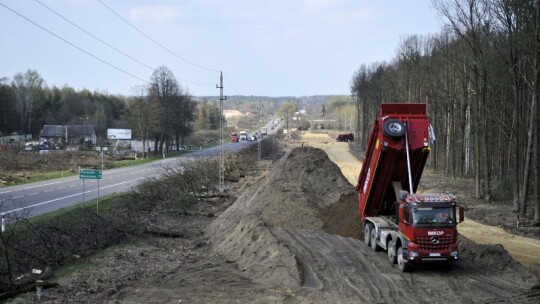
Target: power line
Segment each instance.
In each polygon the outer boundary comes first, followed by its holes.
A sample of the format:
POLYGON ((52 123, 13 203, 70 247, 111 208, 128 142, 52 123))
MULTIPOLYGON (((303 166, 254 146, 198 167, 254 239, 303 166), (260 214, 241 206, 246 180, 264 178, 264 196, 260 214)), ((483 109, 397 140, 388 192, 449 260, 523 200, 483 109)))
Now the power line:
POLYGON ((119 53, 127 57, 143 66, 144 66, 150 69, 150 70, 154 70, 154 68, 136 59, 122 51, 118 49, 106 42, 96 36, 92 34, 73 22, 66 18, 64 16, 50 8, 50 7, 38 0, 34 0, 46 8, 50 11, 74 26, 88 35, 92 37, 100 42, 105 45, 119 53))
POLYGON ((213 72, 220 72, 220 71, 203 66, 193 62, 179 55, 161 44, 146 34, 126 20, 115 11, 104 3, 103 1, 99 0, 97 1, 101 3, 101 4, 109 10, 128 25, 134 29, 142 35, 166 51, 185 62, 202 69, 213 72))
POLYGON ((124 70, 108 62, 72 43, 54 33, 40 25, 28 18, 23 15, 0 2, 0 5, 9 10, 20 17, 40 28, 45 31, 59 39, 75 48, 82 52, 107 65, 123 73, 141 81, 150 84, 149 82, 124 70))
POLYGON ((238 95, 242 95, 235 87, 230 81, 228 78, 225 78, 225 80, 233 89, 238 95))
MULTIPOLYGON (((38 0, 34 0, 58 16, 74 26, 88 35, 92 37, 110 48, 127 57, 143 66, 144 66, 153 71, 155 68, 146 64, 131 56, 113 46, 96 36, 92 34, 78 25, 73 22, 43 3, 38 0)), ((185 79, 177 78, 184 82, 193 84, 198 85, 209 85, 207 86, 214 85, 211 83, 204 83, 192 81, 185 79)))

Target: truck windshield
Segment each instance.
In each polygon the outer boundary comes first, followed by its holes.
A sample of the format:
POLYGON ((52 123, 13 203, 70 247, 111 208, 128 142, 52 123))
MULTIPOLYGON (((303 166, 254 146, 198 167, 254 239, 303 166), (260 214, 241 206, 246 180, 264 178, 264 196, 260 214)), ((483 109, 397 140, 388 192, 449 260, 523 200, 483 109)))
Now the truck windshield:
POLYGON ((420 207, 418 208, 414 208, 412 213, 413 221, 413 225, 426 226, 451 226, 456 224, 454 208, 450 207, 439 208, 435 207, 420 207))

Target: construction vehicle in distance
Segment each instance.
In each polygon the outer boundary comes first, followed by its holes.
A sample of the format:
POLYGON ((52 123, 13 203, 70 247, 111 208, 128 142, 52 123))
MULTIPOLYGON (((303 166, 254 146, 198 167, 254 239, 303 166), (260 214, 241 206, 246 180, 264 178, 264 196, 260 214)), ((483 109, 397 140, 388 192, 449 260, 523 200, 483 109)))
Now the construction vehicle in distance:
POLYGON ((425 104, 381 104, 379 117, 375 121, 368 140, 365 156, 356 187, 359 203, 360 219, 364 229, 364 242, 374 250, 383 249, 387 251, 389 263, 397 264, 401 272, 409 271, 414 264, 433 263, 442 263, 447 270, 451 269, 454 261, 458 259, 457 231, 456 224, 464 220, 464 209, 459 206, 455 197, 447 194, 415 194, 430 151, 430 140, 434 140, 434 134, 427 116, 427 108, 425 104))
POLYGON ((239 142, 239 138, 237 133, 236 131, 232 131, 229 137, 230 137, 230 139, 232 143, 236 143, 239 142))
POLYGON ((337 138, 335 139, 339 142, 350 142, 354 141, 354 134, 352 133, 347 133, 345 134, 339 134, 337 138))

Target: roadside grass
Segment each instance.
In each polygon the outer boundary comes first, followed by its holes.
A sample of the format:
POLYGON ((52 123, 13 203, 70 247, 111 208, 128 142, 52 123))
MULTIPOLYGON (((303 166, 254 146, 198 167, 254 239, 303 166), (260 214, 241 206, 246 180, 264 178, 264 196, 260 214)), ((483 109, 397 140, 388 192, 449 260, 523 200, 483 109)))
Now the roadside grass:
MULTIPOLYGON (((34 171, 28 174, 20 175, 12 174, 6 175, 1 177, 2 183, 0 183, 0 188, 6 187, 26 184, 43 181, 79 175, 77 171, 69 170, 63 170, 61 171, 38 172, 34 171)), ((162 156, 153 156, 145 159, 131 159, 115 161, 111 163, 107 166, 107 169, 121 168, 131 166, 154 162, 164 159, 162 156)), ((175 157, 192 152, 193 151, 177 151, 175 152, 170 152, 166 154, 166 158, 175 157)), ((203 149, 208 147, 215 146, 215 145, 202 146, 203 149)), ((98 165, 95 169, 99 169, 98 165)))
POLYGON ((115 161, 108 166, 109 169, 119 168, 137 165, 148 163, 160 160, 163 159, 160 157, 148 157, 150 158, 140 159, 131 159, 115 161))
POLYGON ((98 265, 92 264, 87 259, 81 258, 83 259, 78 259, 71 262, 65 264, 55 270, 53 275, 50 280, 51 282, 60 283, 59 281, 63 278, 67 278, 80 271, 90 270, 98 267, 98 265))
MULTIPOLYGON (((82 210, 85 210, 89 212, 98 212, 97 203, 97 198, 80 204, 71 206, 47 213, 29 218, 28 221, 32 224, 36 226, 45 225, 52 221, 58 221, 69 220, 73 218, 76 214, 82 210)), ((117 193, 102 197, 100 197, 99 204, 99 215, 105 215, 110 209, 114 205, 122 200, 122 199, 129 194, 127 193, 117 193)))
POLYGON ((3 178, 6 183, 1 183, 0 188, 8 186, 11 186, 31 183, 53 179, 55 179, 72 176, 79 174, 69 170, 62 170, 64 171, 40 172, 32 172, 31 174, 22 176, 14 175, 10 175, 3 178))

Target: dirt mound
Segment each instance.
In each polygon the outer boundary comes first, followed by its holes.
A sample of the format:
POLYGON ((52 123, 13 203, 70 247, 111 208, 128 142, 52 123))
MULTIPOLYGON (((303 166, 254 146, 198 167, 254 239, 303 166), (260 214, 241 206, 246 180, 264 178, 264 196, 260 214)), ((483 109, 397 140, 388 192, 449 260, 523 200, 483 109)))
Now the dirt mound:
POLYGON ((492 271, 515 271, 523 273, 527 272, 526 268, 524 267, 510 256, 501 244, 478 244, 460 235, 458 240, 458 244, 460 249, 461 257, 475 264, 476 267, 492 271))
POLYGON ((303 278, 295 254, 279 242, 269 229, 277 227, 295 229, 327 230, 332 233, 341 233, 346 236, 357 235, 359 226, 355 220, 355 213, 350 211, 355 210, 354 189, 348 182, 339 169, 322 150, 310 147, 301 147, 292 150, 281 159, 267 176, 244 191, 237 201, 210 225, 207 233, 214 248, 229 260, 236 263, 251 278, 259 282, 297 286, 302 282, 303 278))

